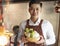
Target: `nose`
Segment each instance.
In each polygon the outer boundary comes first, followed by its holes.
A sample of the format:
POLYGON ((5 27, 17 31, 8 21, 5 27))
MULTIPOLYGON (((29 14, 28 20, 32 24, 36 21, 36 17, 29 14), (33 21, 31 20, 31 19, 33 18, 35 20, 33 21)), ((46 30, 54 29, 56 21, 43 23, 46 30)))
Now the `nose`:
POLYGON ((36 10, 34 8, 34 13, 36 13, 36 10))

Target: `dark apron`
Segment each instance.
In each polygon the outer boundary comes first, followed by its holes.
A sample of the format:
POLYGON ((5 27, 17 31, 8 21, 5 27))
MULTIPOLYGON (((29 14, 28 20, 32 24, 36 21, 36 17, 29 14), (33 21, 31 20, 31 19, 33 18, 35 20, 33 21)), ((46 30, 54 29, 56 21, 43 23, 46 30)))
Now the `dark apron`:
MULTIPOLYGON (((27 20, 26 28, 32 28, 39 33, 39 34, 43 36, 44 39, 44 37, 42 31, 41 25, 42 25, 43 20, 41 20, 38 26, 30 26, 29 24, 29 20, 27 20)), ((42 44, 36 44, 32 42, 27 42, 29 43, 25 43, 24 45, 29 46, 45 46, 42 44)))
POLYGON ((18 42, 17 41, 18 35, 17 33, 15 39, 14 37, 14 42, 11 41, 12 40, 10 36, 10 43, 9 46, 11 46, 12 43, 14 45, 12 46, 17 46, 21 44, 18 42))

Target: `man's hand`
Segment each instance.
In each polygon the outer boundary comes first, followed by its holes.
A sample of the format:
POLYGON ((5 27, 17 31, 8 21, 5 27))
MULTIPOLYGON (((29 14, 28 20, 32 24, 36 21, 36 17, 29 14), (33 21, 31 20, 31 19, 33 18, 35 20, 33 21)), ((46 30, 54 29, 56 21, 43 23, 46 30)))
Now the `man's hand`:
POLYGON ((23 41, 21 42, 27 43, 28 42, 26 38, 23 36, 22 36, 21 40, 23 41))
POLYGON ((40 38, 42 38, 38 41, 34 43, 38 44, 43 44, 45 41, 43 37, 43 36, 40 35, 40 38))

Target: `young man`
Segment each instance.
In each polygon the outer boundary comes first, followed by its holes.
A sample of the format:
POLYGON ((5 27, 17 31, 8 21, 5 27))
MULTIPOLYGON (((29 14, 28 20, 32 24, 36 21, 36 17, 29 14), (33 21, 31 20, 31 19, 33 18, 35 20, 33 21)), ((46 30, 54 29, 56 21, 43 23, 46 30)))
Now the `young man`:
POLYGON ((20 27, 20 31, 22 31, 21 34, 22 35, 21 40, 24 44, 24 45, 29 46, 44 46, 51 45, 55 43, 55 34, 54 33, 52 24, 48 21, 46 20, 40 19, 39 14, 41 13, 42 7, 42 3, 38 2, 40 1, 35 0, 31 0, 29 3, 29 12, 31 16, 30 19, 27 20, 21 23, 20 27), (27 28, 32 28, 40 34, 41 38, 41 39, 36 42, 30 42, 23 36, 24 34, 24 30, 27 28))
POLYGON ((14 35, 10 38, 10 46, 20 46, 19 42, 17 42, 18 34, 19 30, 19 26, 17 25, 15 25, 12 30, 13 30, 14 35))

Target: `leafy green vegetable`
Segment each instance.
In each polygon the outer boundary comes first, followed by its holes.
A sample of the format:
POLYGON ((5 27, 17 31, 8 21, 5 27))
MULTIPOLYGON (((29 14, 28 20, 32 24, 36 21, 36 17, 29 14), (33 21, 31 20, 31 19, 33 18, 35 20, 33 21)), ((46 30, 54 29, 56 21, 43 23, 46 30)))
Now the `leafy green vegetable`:
POLYGON ((25 32, 29 32, 29 29, 27 28, 26 27, 25 32))

